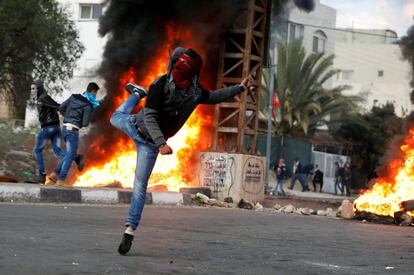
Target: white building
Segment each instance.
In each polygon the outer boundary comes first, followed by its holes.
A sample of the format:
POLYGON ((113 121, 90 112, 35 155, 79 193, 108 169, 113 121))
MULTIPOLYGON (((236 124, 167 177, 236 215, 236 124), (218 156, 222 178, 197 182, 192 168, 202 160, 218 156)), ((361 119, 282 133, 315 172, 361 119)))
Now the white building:
MULTIPOLYGON (((78 60, 76 69, 74 71, 74 76, 69 82, 69 89, 59 96, 53 96, 57 102, 61 102, 67 98, 73 93, 79 93, 84 91, 88 83, 92 81, 97 82, 101 89, 98 94, 98 98, 102 97, 104 93, 103 88, 103 81, 97 75, 96 70, 99 66, 101 62, 106 39, 99 36, 98 32, 99 24, 98 18, 102 15, 103 4, 104 0, 58 0, 59 3, 66 9, 79 32, 79 39, 85 48, 81 58, 78 60)), ((31 108, 26 108, 25 128, 26 127, 34 126, 38 124, 37 111, 31 108)))
POLYGON ((314 10, 308 13, 295 8, 290 11, 288 18, 288 41, 298 38, 303 38, 303 45, 308 52, 322 52, 329 55, 334 53, 335 37, 335 33, 334 29, 336 24, 336 10, 317 1, 316 1, 314 10))
POLYGON ((353 88, 346 93, 349 94, 367 93, 367 100, 364 106, 367 111, 374 105, 378 105, 390 102, 394 104, 397 115, 403 115, 413 110, 409 98, 411 73, 409 64, 402 59, 401 51, 397 43, 397 34, 391 30, 373 30, 351 29, 345 29, 336 32, 335 55, 334 68, 340 70, 333 83, 335 85, 349 85, 353 88))

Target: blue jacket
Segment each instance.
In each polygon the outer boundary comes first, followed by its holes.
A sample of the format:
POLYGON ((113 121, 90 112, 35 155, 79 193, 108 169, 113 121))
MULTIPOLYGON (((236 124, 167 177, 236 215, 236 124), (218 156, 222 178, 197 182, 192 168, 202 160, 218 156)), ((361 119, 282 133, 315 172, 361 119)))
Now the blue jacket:
POLYGON ((64 116, 64 123, 70 123, 75 125, 80 128, 88 126, 91 117, 91 113, 93 108, 91 103, 83 96, 79 94, 73 94, 64 102, 60 106, 59 110, 64 116))

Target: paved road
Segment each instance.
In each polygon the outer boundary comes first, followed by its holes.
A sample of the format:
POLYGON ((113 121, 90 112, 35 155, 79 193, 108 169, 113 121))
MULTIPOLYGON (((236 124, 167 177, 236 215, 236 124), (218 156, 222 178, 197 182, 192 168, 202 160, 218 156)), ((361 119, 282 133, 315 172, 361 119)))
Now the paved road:
POLYGON ((394 226, 387 226, 313 216, 308 217, 290 214, 255 212, 248 210, 164 207, 146 206, 143 222, 129 256, 119 256, 116 249, 121 237, 123 220, 128 206, 43 205, 39 204, 0 204, 0 274, 221 274, 413 274, 414 264, 414 229, 394 226))

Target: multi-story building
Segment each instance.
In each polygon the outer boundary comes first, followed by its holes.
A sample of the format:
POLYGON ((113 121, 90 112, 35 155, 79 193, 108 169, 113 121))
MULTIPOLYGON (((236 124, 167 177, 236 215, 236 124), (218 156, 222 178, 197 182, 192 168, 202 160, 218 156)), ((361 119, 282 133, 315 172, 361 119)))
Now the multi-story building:
POLYGON ((403 115, 412 110, 412 107, 409 99, 411 72, 409 64, 402 59, 401 51, 399 46, 396 32, 389 30, 347 29, 344 29, 336 31, 335 55, 334 68, 340 70, 332 83, 335 85, 348 85, 352 88, 345 93, 352 94, 364 93, 366 98, 365 109, 368 110, 373 106, 383 104, 390 102, 394 104, 397 114, 403 115))
MULTIPOLYGON (((272 17, 271 44, 270 53, 272 57, 272 64, 277 64, 277 47, 278 43, 289 42, 298 39, 302 39, 304 48, 308 54, 315 52, 321 52, 330 55, 334 53, 335 45, 335 40, 336 10, 321 3, 317 0, 313 11, 309 12, 303 11, 293 6, 288 13, 272 17)), ((327 81, 326 85, 330 87, 331 81, 327 81)))

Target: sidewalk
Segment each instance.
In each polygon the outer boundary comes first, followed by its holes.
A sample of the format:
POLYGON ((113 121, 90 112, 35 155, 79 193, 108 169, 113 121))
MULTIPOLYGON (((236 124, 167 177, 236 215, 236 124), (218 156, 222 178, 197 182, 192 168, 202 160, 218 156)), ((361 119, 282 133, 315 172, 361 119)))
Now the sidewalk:
POLYGON ((346 199, 353 201, 356 197, 357 196, 344 196, 336 195, 329 193, 322 193, 309 191, 305 192, 303 192, 299 190, 292 190, 286 189, 285 191, 287 195, 293 198, 297 198, 311 200, 315 200, 338 201, 340 202, 346 199))

